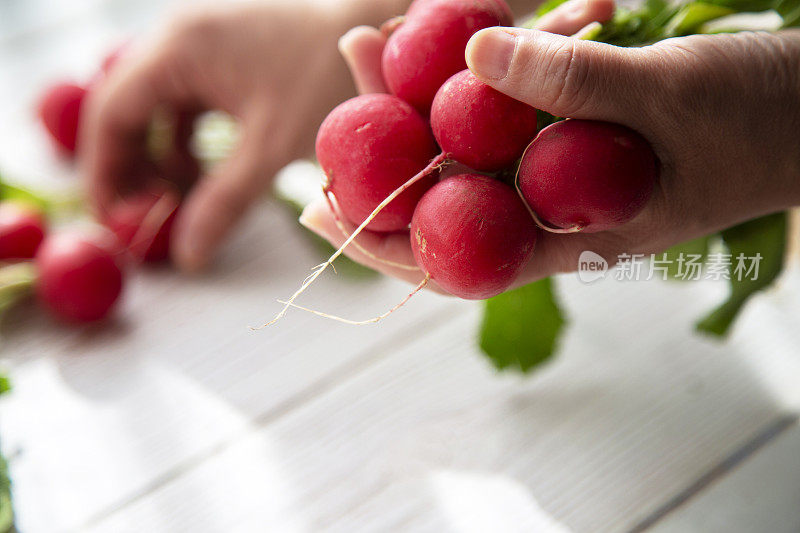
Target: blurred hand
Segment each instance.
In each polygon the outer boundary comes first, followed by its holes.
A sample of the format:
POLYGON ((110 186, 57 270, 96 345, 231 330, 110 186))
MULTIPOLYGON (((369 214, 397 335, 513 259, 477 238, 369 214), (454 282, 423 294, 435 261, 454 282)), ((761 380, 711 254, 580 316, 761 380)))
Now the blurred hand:
POLYGON ((178 265, 188 271, 202 267, 277 171, 291 161, 312 153, 316 130, 329 109, 354 93, 346 68, 336 51, 336 41, 356 20, 343 2, 335 11, 297 1, 247 4, 197 10, 174 19, 153 41, 129 52, 92 94, 82 126, 81 161, 94 205, 101 218, 123 196, 157 181, 167 181, 184 191, 190 189, 175 225, 172 254, 178 265), (188 147, 195 115, 209 109, 220 109, 240 119, 243 137, 234 155, 213 169, 210 176, 201 176, 188 147), (157 166, 147 158, 146 133, 154 112, 166 110, 177 124, 177 142, 163 164, 157 166))
MULTIPOLYGON (((620 253, 653 253, 756 217, 800 204, 800 31, 699 36, 672 39, 642 48, 622 48, 533 30, 507 29, 486 29, 474 35, 466 51, 469 68, 489 86, 556 116, 609 121, 623 124, 640 132, 653 146, 661 162, 661 176, 649 205, 635 220, 616 230, 591 234, 551 234, 542 231, 533 258, 514 286, 519 286, 553 274, 577 269, 580 252, 592 249, 613 264, 620 253)), ((358 242, 376 256, 407 262, 414 261, 407 235, 380 235, 372 233, 358 242)), ((323 203, 309 205, 302 218, 306 225, 337 244, 343 241, 323 203)), ((380 271, 417 282, 420 274, 394 271, 351 248, 350 256, 380 271)), ((351 66, 357 79, 366 79, 359 66, 351 66)))

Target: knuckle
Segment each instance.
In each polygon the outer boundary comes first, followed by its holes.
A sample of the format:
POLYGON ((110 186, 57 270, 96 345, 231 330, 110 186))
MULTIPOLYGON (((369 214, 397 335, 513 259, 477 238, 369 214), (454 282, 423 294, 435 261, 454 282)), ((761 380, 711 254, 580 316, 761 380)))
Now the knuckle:
POLYGON ((588 85, 589 77, 589 69, 577 41, 573 39, 568 39, 556 50, 550 63, 547 74, 557 80, 553 87, 553 92, 550 96, 554 108, 563 110, 563 114, 572 115, 584 107, 590 93, 588 85))
POLYGON ((216 23, 215 17, 207 10, 192 9, 184 11, 175 16, 171 24, 170 33, 180 39, 189 38, 191 39, 198 38, 202 39, 215 31, 216 23))
POLYGON ((520 83, 530 87, 532 81, 536 79, 537 100, 541 102, 546 110, 564 116, 571 116, 585 107, 591 95, 590 67, 584 43, 572 38, 553 40, 549 39, 544 46, 537 45, 532 49, 526 51, 517 74, 520 83))

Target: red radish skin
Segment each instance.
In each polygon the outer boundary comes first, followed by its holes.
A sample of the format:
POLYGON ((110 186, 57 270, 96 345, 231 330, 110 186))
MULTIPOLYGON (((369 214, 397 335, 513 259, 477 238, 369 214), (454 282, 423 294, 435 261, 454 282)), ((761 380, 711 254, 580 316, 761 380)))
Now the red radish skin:
POLYGON ((657 159, 649 143, 638 133, 624 126, 606 122, 569 119, 553 124, 542 130, 526 151, 519 168, 518 185, 526 201, 543 225, 559 229, 581 231, 590 233, 613 229, 635 218, 648 202, 658 176, 657 159))
POLYGON ((424 115, 429 113, 431 104, 438 89, 448 78, 466 68, 465 53, 466 45, 473 34, 482 29, 495 26, 510 26, 513 20, 510 8, 503 0, 416 0, 409 9, 404 22, 389 38, 382 57, 382 69, 387 86, 393 94, 408 102, 424 115))
POLYGON ((455 296, 466 299, 487 299, 505 291, 518 276, 533 254, 538 232, 526 208, 514 189, 497 180, 476 174, 463 174, 443 180, 425 194, 418 204, 411 226, 411 244, 417 264, 443 288, 455 296))
POLYGON ((73 155, 76 150, 78 132, 81 108, 88 92, 85 88, 78 85, 67 83, 52 86, 41 98, 39 106, 39 115, 45 127, 56 144, 68 154, 73 155))
POLYGON ((120 265, 121 249, 111 234, 86 234, 67 232, 53 235, 45 239, 35 259, 38 275, 36 286, 37 299, 56 317, 66 322, 77 323, 88 323, 103 319, 109 316, 118 300, 123 288, 123 273, 120 265))
POLYGON ((42 213, 35 208, 12 202, 2 202, 0 206, 0 261, 30 259, 34 257, 45 235, 46 224, 42 213))
POLYGON ((508 168, 519 159, 532 138, 536 135, 538 118, 536 109, 499 92, 480 81, 467 69, 453 76, 439 89, 433 102, 431 113, 431 123, 434 135, 441 148, 451 158, 475 170, 492 172, 508 168))
MULTIPOLYGON (((341 104, 330 113, 321 126, 316 141, 316 152, 319 162, 327 177, 326 190, 334 195, 345 217, 354 224, 359 224, 367 218, 378 205, 396 189, 422 170, 440 153, 427 122, 412 107, 400 99, 389 94, 370 94, 356 97, 341 104)), ((367 229, 386 232, 402 230, 408 227, 418 200, 436 182, 433 174, 416 183, 390 203, 368 224, 367 229)))
POLYGON ((116 235, 120 243, 137 259, 146 263, 160 263, 166 261, 169 257, 171 234, 172 227, 177 213, 177 208, 168 214, 167 218, 160 216, 153 222, 158 227, 143 227, 154 207, 162 196, 145 192, 125 200, 113 208, 104 221, 105 225, 116 235))

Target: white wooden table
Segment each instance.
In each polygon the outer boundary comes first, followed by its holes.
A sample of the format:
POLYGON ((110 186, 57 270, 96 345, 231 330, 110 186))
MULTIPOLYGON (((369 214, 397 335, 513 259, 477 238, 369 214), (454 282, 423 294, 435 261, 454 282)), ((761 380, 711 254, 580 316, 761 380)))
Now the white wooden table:
MULTIPOLYGON (((276 311, 275 298, 288 295, 320 257, 285 210, 268 202, 256 209, 211 273, 191 280, 164 269, 137 274, 128 290, 119 321, 109 328, 78 330, 57 325, 30 308, 22 308, 1 326, 0 360, 12 370, 16 391, 0 401, 0 434, 4 453, 10 457, 20 529, 23 533, 92 532, 432 531, 437 532, 800 532, 800 272, 793 266, 776 290, 753 299, 727 344, 692 335, 692 322, 726 294, 721 283, 603 282, 586 287, 570 275, 557 281, 572 321, 559 359, 529 378, 496 374, 474 347, 480 305, 424 294, 378 326, 354 328, 296 312, 270 330, 254 332, 247 330, 276 311)), ((165 9, 157 2, 0 0, 0 170, 29 184, 56 189, 75 179, 68 167, 50 159, 44 138, 30 117, 33 98, 45 82, 60 74, 86 74, 116 38, 151 25, 165 9)), ((311 291, 307 304, 357 318, 375 315, 407 293, 404 284, 384 279, 354 281, 331 275, 311 291)), ((297 164, 284 179, 298 179, 314 170, 297 164)))

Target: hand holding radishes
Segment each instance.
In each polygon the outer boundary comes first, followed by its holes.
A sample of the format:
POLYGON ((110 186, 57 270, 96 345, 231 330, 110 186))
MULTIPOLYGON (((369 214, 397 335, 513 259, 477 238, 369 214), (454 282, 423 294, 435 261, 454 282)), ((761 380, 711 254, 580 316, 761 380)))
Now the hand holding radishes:
MULTIPOLYGON (((323 188, 335 225, 345 241, 327 261, 316 267, 268 325, 282 318, 290 307, 301 307, 295 301, 350 245, 372 262, 417 278, 417 287, 403 302, 432 281, 455 295, 475 299, 489 298, 504 291, 528 262, 536 240, 535 227, 522 199, 507 185, 474 173, 457 173, 456 168, 506 174, 537 132, 537 110, 487 86, 465 69, 463 53, 470 36, 487 24, 508 24, 512 12, 504 0, 414 0, 404 17, 386 22, 380 30, 359 26, 340 39, 340 49, 351 67, 358 88, 367 91, 383 89, 383 78, 392 95, 367 94, 344 102, 328 115, 317 134, 317 156, 325 173, 323 188), (403 232, 408 226, 397 214, 412 212, 410 243, 416 260, 398 262, 366 250, 357 240, 365 230, 403 232), (505 241, 516 248, 497 254, 505 241), (436 178, 451 177, 427 191, 436 178), (378 76, 362 66, 362 62, 384 74, 378 76), (512 228, 520 228, 519 238, 507 235, 512 228), (358 226, 350 232, 341 219, 358 226), (437 143, 442 151, 434 157, 437 143)), ((614 3, 604 0, 563 5, 549 18, 555 23, 562 16, 579 29, 594 16, 611 17, 614 3)), ((389 312, 365 321, 341 320, 351 323, 371 323, 388 316, 389 312)))
POLYGON ((180 190, 190 189, 175 224, 173 256, 184 270, 196 270, 205 265, 252 203, 265 191, 274 174, 289 162, 312 154, 314 135, 327 112, 354 92, 347 70, 336 50, 336 40, 349 28, 358 23, 377 23, 403 11, 409 0, 346 0, 328 5, 306 2, 266 2, 194 10, 177 17, 152 40, 140 39, 135 55, 95 90, 87 102, 81 149, 84 171, 98 212, 106 214, 121 196, 143 188, 156 177, 176 184, 180 190), (242 135, 237 151, 202 177, 188 147, 194 118, 200 111, 222 110, 240 120, 242 135), (157 167, 147 158, 146 131, 156 109, 169 111, 177 120, 179 133, 165 164, 157 167))
MULTIPOLYGON (((618 124, 624 127, 568 121, 544 129, 530 148, 519 175, 521 190, 540 221, 552 230, 579 231, 573 234, 540 233, 533 258, 513 285, 521 285, 557 272, 575 270, 581 251, 593 250, 613 263, 620 253, 653 253, 683 241, 720 230, 733 224, 800 203, 800 105, 800 76, 796 67, 800 62, 800 36, 797 32, 733 34, 672 39, 642 48, 621 48, 532 30, 494 28, 481 31, 472 38, 466 52, 467 63, 476 76, 494 89, 553 115, 618 124), (645 178, 624 187, 631 197, 616 197, 612 189, 626 177, 613 166, 621 160, 645 178), (588 180, 575 187, 558 175, 559 169, 569 169, 570 176, 588 180), (656 161, 661 175, 649 195, 656 161), (582 158, 597 157, 589 167, 582 167, 582 158), (599 140, 612 138, 612 144, 603 147, 599 140), (618 156, 602 157, 611 150, 618 156)), ((390 256, 396 261, 411 260, 413 244, 395 236, 370 235, 359 242, 372 256, 390 256)), ((303 215, 304 224, 336 243, 343 242, 324 204, 311 205, 303 215)), ((386 273, 412 280, 413 275, 386 266, 352 249, 350 256, 386 273)), ((365 77, 366 66, 352 66, 357 80, 365 77)))

